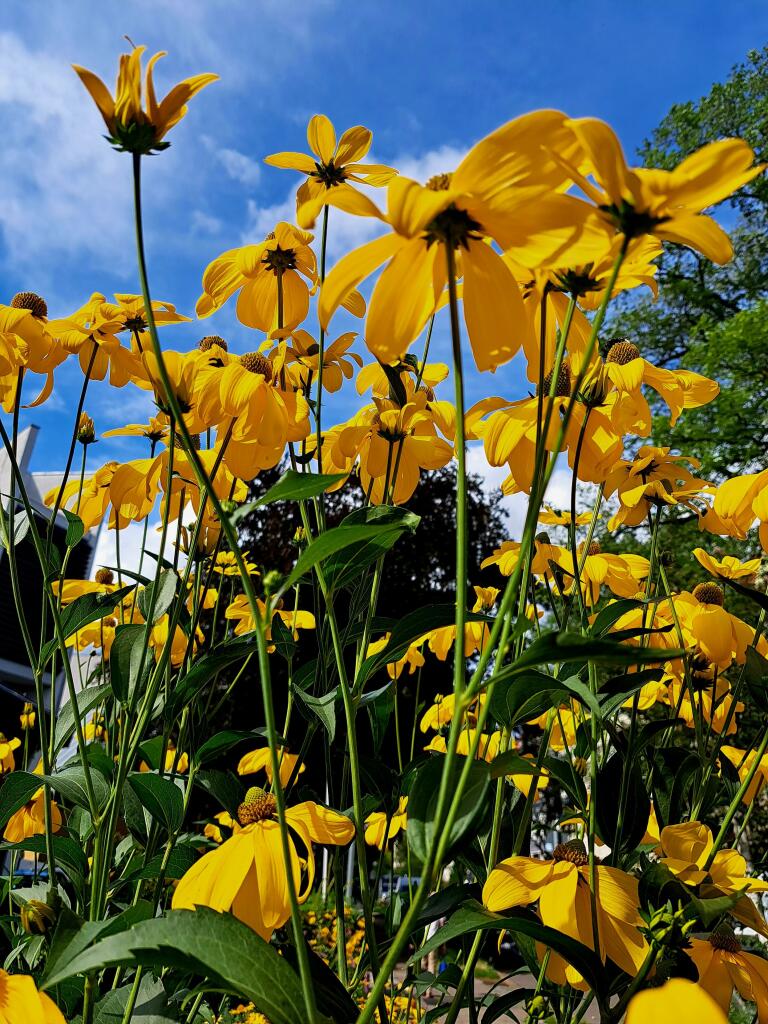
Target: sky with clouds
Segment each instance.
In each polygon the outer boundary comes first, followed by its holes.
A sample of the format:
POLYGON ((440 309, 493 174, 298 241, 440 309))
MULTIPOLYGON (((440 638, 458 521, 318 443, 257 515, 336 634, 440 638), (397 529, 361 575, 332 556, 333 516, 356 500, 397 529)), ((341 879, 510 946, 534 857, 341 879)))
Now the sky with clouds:
MULTIPOLYGON (((148 253, 153 294, 192 316, 203 269, 221 250, 259 239, 281 219, 291 219, 298 175, 265 166, 262 157, 277 150, 305 150, 305 123, 314 112, 328 113, 339 129, 362 122, 374 131, 373 158, 418 179, 452 168, 473 142, 510 118, 537 107, 557 107, 574 116, 597 115, 612 123, 631 154, 675 102, 698 98, 748 53, 768 41, 768 7, 763 0, 651 0, 643 6, 628 0, 538 0, 536 4, 494 0, 122 0, 3 0, 0 16, 0 274, 5 302, 18 290, 33 290, 46 296, 52 316, 67 316, 92 293, 138 292, 134 253, 129 157, 112 151, 103 138, 103 122, 69 65, 77 62, 99 73, 111 87, 125 36, 168 54, 155 71, 160 94, 187 74, 215 70, 222 78, 193 100, 188 117, 173 131, 169 150, 145 162, 144 179, 148 253)), ((51 470, 62 464, 82 378, 75 360, 58 370, 55 394, 44 407, 24 412, 24 421, 42 427, 32 468, 51 470)), ((100 430, 148 418, 152 401, 136 389, 92 388, 86 406, 100 430)), ((235 320, 233 302, 204 323, 169 327, 162 336, 167 347, 190 348, 202 334, 219 333, 239 352, 257 347, 235 320)), ((372 235, 372 223, 333 212, 329 260, 372 235)), ((90 463, 144 456, 140 440, 120 439, 96 444, 90 463)), ((512 397, 524 384, 515 362, 497 371, 491 391, 512 397)), ((353 412, 354 389, 336 404, 338 419, 353 412)), ((488 392, 488 380, 472 380, 469 399, 488 392)), ((436 355, 446 357, 447 333, 436 331, 436 355)))

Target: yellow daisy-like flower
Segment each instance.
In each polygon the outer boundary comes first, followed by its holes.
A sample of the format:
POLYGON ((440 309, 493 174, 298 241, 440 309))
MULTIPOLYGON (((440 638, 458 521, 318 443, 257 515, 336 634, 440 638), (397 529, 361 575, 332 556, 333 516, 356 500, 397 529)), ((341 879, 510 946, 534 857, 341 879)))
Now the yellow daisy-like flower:
POLYGON ((15 762, 14 751, 18 749, 21 745, 21 740, 15 737, 9 740, 5 736, 4 734, 0 733, 0 775, 4 775, 15 770, 15 762))
POLYGON ((476 144, 453 172, 433 176, 425 186, 401 176, 389 182, 386 220, 393 232, 367 243, 342 258, 331 271, 321 289, 318 311, 324 329, 348 292, 386 263, 372 293, 366 327, 366 342, 372 353, 386 365, 401 360, 432 314, 440 307, 448 277, 448 259, 452 261, 455 275, 462 278, 463 317, 478 370, 492 370, 513 358, 530 327, 517 280, 489 239, 525 266, 553 260, 579 241, 584 259, 605 248, 606 231, 598 230, 599 248, 585 249, 584 228, 590 213, 578 199, 556 192, 566 186, 568 174, 542 147, 546 139, 556 149, 575 151, 574 139, 561 112, 542 110, 513 120, 476 144))
MULTIPOLYGON (((258 787, 251 787, 237 812, 241 828, 217 848, 204 855, 180 880, 173 897, 173 909, 190 909, 202 905, 221 911, 230 911, 268 942, 274 930, 285 924, 291 914, 279 823, 275 820, 276 806, 275 798, 258 787)), ((300 902, 304 902, 311 892, 315 874, 314 841, 329 845, 346 845, 354 837, 354 825, 344 815, 308 801, 286 809, 288 840, 293 881, 300 902), (303 848, 300 856, 293 836, 298 837, 303 848), (302 869, 306 878, 302 886, 302 869)))
POLYGON ((33 704, 29 702, 25 702, 23 710, 20 716, 20 722, 22 730, 26 731, 34 727, 36 719, 36 712, 33 704))
POLYGON ((37 990, 34 979, 30 976, 18 974, 12 975, 0 969, 0 1024, 18 1024, 23 1021, 27 1024, 65 1024, 65 1018, 59 1009, 46 993, 37 990))
MULTIPOLYGON (((20 843, 34 836, 45 834, 46 829, 45 816, 45 799, 44 788, 40 787, 24 805, 10 817, 3 833, 4 839, 12 843, 20 843)), ((57 833, 62 825, 62 815, 57 803, 51 799, 50 804, 52 830, 57 833)))
POLYGON ((101 437, 112 437, 133 436, 144 437, 155 443, 168 436, 169 430, 167 415, 161 413, 158 417, 151 416, 147 424, 128 424, 124 427, 111 429, 102 433, 101 437))
MULTIPOLYGON (((217 553, 216 559, 213 566, 214 572, 220 575, 227 576, 239 576, 240 573, 235 556, 232 551, 226 551, 217 553)), ((248 575, 259 575, 257 567, 255 563, 248 561, 248 552, 243 552, 242 556, 248 575)))
POLYGON ((323 206, 334 206, 348 213, 378 217, 378 210, 368 197, 353 188, 350 182, 372 186, 382 186, 398 173, 394 169, 383 165, 359 163, 368 154, 372 141, 372 132, 363 126, 355 126, 346 130, 337 142, 334 126, 328 117, 318 113, 310 119, 307 128, 307 139, 312 155, 295 152, 279 152, 266 157, 264 162, 273 166, 297 171, 308 176, 298 190, 296 199, 297 223, 303 228, 311 228, 323 206))
POLYGON ((714 220, 702 215, 701 211, 722 201, 763 171, 765 165, 753 165, 754 153, 742 139, 725 139, 705 146, 684 160, 672 171, 650 168, 628 168, 618 137, 607 124, 593 117, 568 121, 582 149, 582 157, 598 184, 598 188, 572 165, 569 169, 572 178, 594 203, 602 220, 629 238, 653 235, 657 238, 692 248, 717 263, 723 264, 732 258, 733 251, 729 238, 714 220))
MULTIPOLYGON (((551 860, 545 861, 517 855, 499 863, 489 875, 483 890, 483 902, 489 910, 499 911, 518 906, 527 906, 537 901, 542 922, 594 950, 588 862, 587 852, 580 840, 574 840, 556 847, 551 860)), ((608 958, 633 978, 644 961, 648 947, 639 929, 643 924, 639 914, 638 880, 618 869, 598 864, 596 868, 596 893, 600 951, 603 959, 608 958)), ((567 983, 578 988, 587 988, 582 976, 553 951, 546 970, 547 976, 557 984, 567 983)))
POLYGON ((762 559, 760 557, 742 562, 734 556, 726 555, 721 559, 714 558, 701 548, 696 548, 691 552, 698 562, 713 575, 728 579, 744 579, 748 581, 759 571, 762 559))
MULTIPOLYGON (((363 364, 362 357, 349 349, 358 335, 354 332, 346 332, 324 348, 323 356, 323 388, 331 393, 339 392, 344 380, 349 380, 353 377, 355 364, 359 369, 363 364)), ((306 393, 312 379, 318 375, 319 367, 319 344, 307 331, 300 329, 293 332, 290 338, 291 344, 286 348, 285 365, 294 383, 306 393)))
POLYGON ((101 79, 92 72, 78 65, 73 67, 99 109, 109 133, 109 142, 121 151, 144 154, 163 149, 171 145, 163 138, 186 114, 188 101, 205 86, 218 79, 219 75, 206 73, 187 78, 172 88, 162 101, 157 102, 153 79, 154 64, 166 53, 158 52, 150 60, 146 69, 143 98, 141 83, 141 58, 146 46, 134 47, 131 53, 121 55, 114 98, 101 79), (146 104, 146 109, 142 105, 142 99, 146 104))
POLYGON ((692 939, 690 948, 685 951, 694 962, 698 971, 700 987, 712 997, 724 1012, 728 1014, 734 988, 745 1001, 757 1003, 757 1020, 762 1024, 768 1020, 768 961, 762 956, 742 950, 741 945, 731 929, 721 924, 706 940, 692 939))
POLYGON ((382 850, 388 842, 407 827, 407 810, 408 796, 401 796, 396 810, 390 817, 384 812, 373 812, 365 820, 365 842, 382 850))
POLYGON ((240 291, 236 309, 241 324, 269 333, 279 328, 292 329, 302 322, 308 314, 310 292, 306 280, 313 288, 317 280, 316 256, 310 246, 313 236, 285 222, 280 222, 263 242, 226 251, 209 264, 203 275, 203 292, 196 305, 197 316, 205 318, 221 307, 236 291, 240 291))

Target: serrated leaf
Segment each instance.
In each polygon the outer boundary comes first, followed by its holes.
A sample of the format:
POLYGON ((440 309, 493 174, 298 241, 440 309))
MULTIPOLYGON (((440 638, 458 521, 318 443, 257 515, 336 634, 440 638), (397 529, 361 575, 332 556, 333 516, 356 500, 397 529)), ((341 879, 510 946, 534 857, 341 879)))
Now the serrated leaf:
MULTIPOLYGON (((65 799, 79 806, 89 809, 88 794, 85 770, 82 765, 66 766, 60 771, 46 777, 53 788, 65 799)), ((97 808, 102 808, 107 802, 109 795, 109 786, 103 774, 91 766, 89 771, 93 793, 97 808)))
MULTIPOLYGON (((282 595, 315 566, 340 552, 354 548, 359 561, 364 550, 370 558, 367 565, 394 544, 405 528, 400 524, 385 526, 341 526, 333 528, 322 534, 309 544, 300 555, 293 569, 283 582, 277 596, 282 595)), ((341 558, 334 561, 334 570, 337 577, 346 563, 341 558)))
POLYGON ((110 685, 116 699, 122 704, 126 704, 134 691, 138 682, 138 675, 143 659, 145 669, 149 670, 150 660, 146 657, 145 648, 146 627, 142 624, 125 624, 117 626, 109 657, 110 685))
MULTIPOLYGON (((77 703, 81 721, 96 707, 104 702, 112 693, 110 685, 105 683, 100 685, 88 686, 77 693, 77 703)), ((55 750, 56 754, 64 746, 75 730, 75 712, 73 704, 69 701, 59 709, 56 716, 55 739, 55 750)))
POLYGON ((300 703, 319 719, 328 734, 330 742, 334 741, 336 728, 336 702, 339 698, 338 688, 320 697, 313 696, 298 688, 294 692, 300 703))

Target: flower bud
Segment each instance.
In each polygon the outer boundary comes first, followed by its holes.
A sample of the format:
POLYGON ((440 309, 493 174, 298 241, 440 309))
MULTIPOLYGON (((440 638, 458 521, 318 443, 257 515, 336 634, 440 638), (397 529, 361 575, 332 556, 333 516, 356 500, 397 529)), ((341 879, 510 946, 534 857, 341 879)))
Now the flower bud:
POLYGON ((86 413, 82 412, 79 419, 77 431, 77 439, 83 446, 87 446, 91 444, 95 443, 95 428, 93 419, 86 413))
POLYGON ((26 933, 33 935, 40 935, 45 933, 55 924, 56 916, 54 909, 43 902, 33 899, 23 904, 20 912, 22 925, 26 933))

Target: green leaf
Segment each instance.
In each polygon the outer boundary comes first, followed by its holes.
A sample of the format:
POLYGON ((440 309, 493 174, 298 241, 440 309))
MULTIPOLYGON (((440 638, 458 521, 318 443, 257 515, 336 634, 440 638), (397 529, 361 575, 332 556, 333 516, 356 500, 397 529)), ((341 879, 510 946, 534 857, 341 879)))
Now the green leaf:
MULTIPOLYGON (((67 836, 54 835, 51 837, 57 869, 62 869, 73 883, 81 889, 84 885, 88 872, 88 863, 84 850, 80 844, 67 836)), ((46 839, 45 835, 36 835, 27 838, 17 843, 0 843, 0 851, 26 851, 43 855, 47 854, 46 839)))
MULTIPOLYGON (((431 757, 418 769, 409 795, 408 808, 408 840, 412 850, 420 860, 424 860, 433 841, 435 829, 434 819, 445 761, 445 755, 431 757)), ((490 773, 488 764, 481 760, 472 760, 469 772, 469 778, 462 797, 459 809, 450 834, 447 849, 456 844, 468 831, 485 808, 485 799, 490 783, 490 773)), ((454 765, 454 785, 466 759, 461 757, 459 765, 454 765)))
POLYGON ((84 535, 85 530, 83 522, 78 515, 64 508, 60 509, 67 521, 67 527, 65 537, 65 543, 68 548, 73 548, 77 545, 84 535))
POLYGON ((522 721, 527 721, 537 717, 557 704, 566 692, 559 681, 553 677, 531 669, 512 678, 502 679, 496 678, 490 702, 490 713, 499 724, 510 728, 522 721))
POLYGON ((744 676, 748 691, 757 709, 763 712, 768 711, 768 662, 752 645, 746 648, 746 659, 744 667, 744 676))
POLYGON ((212 683, 217 673, 243 659, 257 652, 255 631, 242 636, 230 639, 218 645, 208 654, 195 661, 190 671, 178 681, 167 706, 168 713, 174 716, 206 686, 212 683))
POLYGON ((155 820, 161 821, 169 834, 175 833, 182 825, 184 814, 184 804, 182 792, 176 784, 169 779, 150 772, 135 772, 128 775, 127 781, 143 806, 155 820))
MULTIPOLYGON (((391 547, 403 531, 400 526, 339 526, 325 532, 309 544, 300 555, 292 571, 283 582, 277 596, 284 593, 315 566, 340 552, 353 547, 358 551, 367 544, 372 562, 381 553, 382 545, 386 544, 391 547)), ((337 559, 336 568, 340 572, 340 564, 337 559)))
POLYGON ((135 999, 129 1019, 137 1024, 174 1024, 176 1019, 169 1007, 164 987, 160 981, 148 975, 144 975, 140 980, 138 993, 134 993, 134 983, 129 984, 108 992, 106 996, 98 1002, 95 1008, 95 1024, 122 1024, 126 1017, 129 1000, 135 999))
POLYGON ((490 776, 492 780, 514 774, 535 775, 547 774, 537 767, 535 762, 518 754, 514 751, 508 750, 498 755, 490 764, 490 776))
POLYGON ((600 610, 592 623, 591 630, 594 636, 601 636, 608 632, 613 625, 624 615, 637 608, 643 606, 644 602, 635 598, 625 598, 613 601, 600 610))
MULTIPOLYGON (((639 760, 634 756, 626 760, 621 753, 616 752, 599 768, 597 778, 597 792, 600 798, 596 800, 597 831, 604 842, 618 853, 635 850, 647 828, 651 806, 639 760), (623 818, 619 818, 622 781, 625 788, 624 797, 623 818)), ((612 854, 614 863, 616 863, 616 854, 612 854)))
POLYGON ((338 688, 320 697, 313 696, 295 687, 294 692, 300 703, 319 719, 328 734, 330 742, 334 741, 336 729, 336 702, 339 698, 338 688))
POLYGON ((41 787, 42 781, 41 776, 19 770, 16 770, 6 776, 0 788, 0 829, 4 829, 12 815, 28 802, 36 791, 41 787))
POLYGON ((297 643, 291 630, 283 621, 280 615, 275 615, 272 620, 271 627, 271 639, 277 653, 287 661, 291 661, 296 651, 297 643))
MULTIPOLYGON (((77 693, 77 703, 81 721, 96 707, 104 702, 112 693, 110 685, 106 684, 88 686, 77 693)), ((56 716, 55 739, 55 752, 58 753, 72 735, 75 729, 75 708, 69 701, 61 707, 56 716)))
POLYGON ((195 776, 195 783, 202 789, 216 800, 221 807, 233 816, 235 816, 238 806, 242 802, 243 786, 239 779, 231 772, 212 769, 206 769, 198 772, 195 776))
POLYGON ((150 609, 152 610, 151 623, 154 624, 167 613, 175 597, 178 581, 178 574, 172 569, 164 569, 159 573, 159 578, 140 591, 137 598, 137 604, 140 612, 145 620, 150 620, 150 609), (151 608, 154 594, 154 609, 151 608))
POLYGON ((323 493, 331 486, 345 479, 349 475, 345 473, 331 474, 324 474, 302 473, 288 469, 272 487, 261 497, 245 506, 249 511, 281 500, 295 500, 299 501, 313 498, 323 493))
MULTIPOLYGON (((133 589, 133 585, 129 585, 107 594, 87 593, 77 598, 70 604, 63 608, 61 615, 61 622, 63 637, 69 638, 90 623, 112 614, 123 598, 133 589)), ((58 641, 54 638, 42 647, 40 655, 40 665, 45 665, 53 653, 58 647, 58 641)))
MULTIPOLYGON (((224 730, 215 734, 199 747, 195 755, 196 762, 201 765, 215 760, 234 747, 247 740, 253 744, 254 740, 263 738, 264 730, 224 730)), ((284 743, 284 739, 280 738, 279 742, 284 743)))
POLYGON ((143 658, 145 670, 149 671, 150 659, 146 658, 145 648, 146 626, 142 624, 125 624, 117 626, 109 657, 110 679, 111 688, 116 699, 122 704, 126 704, 130 696, 134 691, 138 682, 138 675, 143 658))
POLYGON ((530 912, 523 910, 515 910, 500 914, 492 913, 476 901, 470 901, 452 915, 448 923, 436 932, 410 959, 409 963, 416 963, 429 952, 460 936, 483 930, 508 931, 529 936, 560 955, 580 973, 595 991, 602 992, 606 983, 605 969, 596 953, 584 945, 556 930, 544 925, 530 912))
POLYGON ((662 648, 631 646, 600 638, 573 633, 552 631, 541 635, 507 668, 498 674, 496 681, 516 675, 526 669, 542 664, 559 664, 575 661, 581 661, 599 664, 634 664, 662 662, 683 656, 684 651, 662 648))
POLYGON ((738 593, 747 598, 764 610, 768 611, 768 594, 750 587, 744 585, 732 579, 718 575, 718 582, 726 584, 738 593))
MULTIPOLYGON (((85 770, 82 765, 65 766, 65 768, 47 777, 50 784, 63 798, 77 805, 89 809, 88 795, 85 770)), ((102 808, 107 802, 109 795, 109 786, 103 774, 92 766, 89 771, 94 796, 97 808, 102 808)))
POLYGON ((127 930, 100 940, 52 972, 46 980, 44 988, 49 989, 69 977, 106 967, 143 965, 152 968, 171 967, 207 977, 209 989, 229 993, 241 999, 253 1001, 273 1024, 308 1024, 299 977, 279 953, 247 926, 228 914, 222 914, 205 907, 199 907, 194 911, 172 911, 167 916, 142 922, 127 930))

